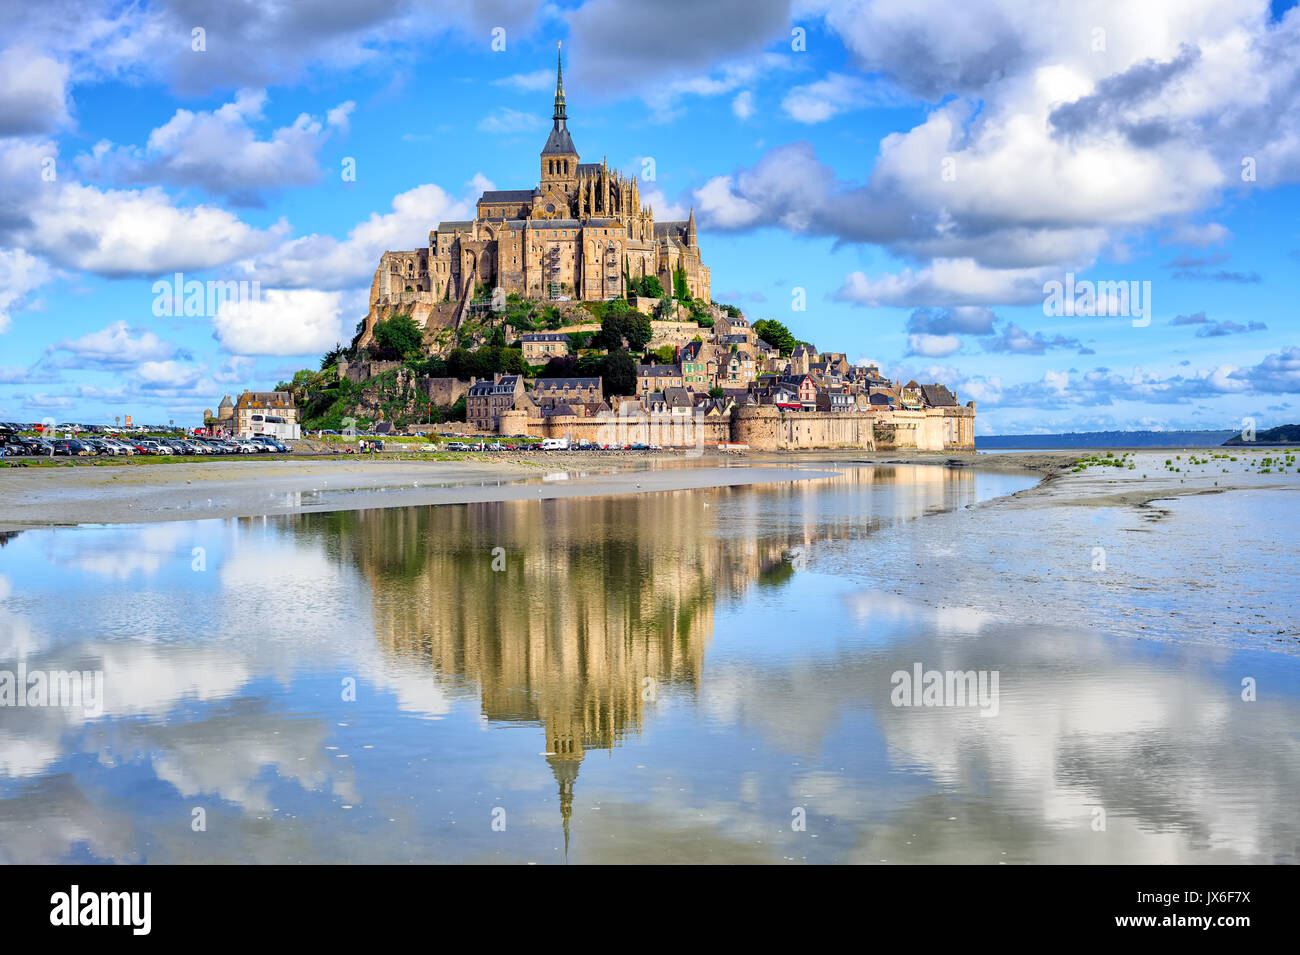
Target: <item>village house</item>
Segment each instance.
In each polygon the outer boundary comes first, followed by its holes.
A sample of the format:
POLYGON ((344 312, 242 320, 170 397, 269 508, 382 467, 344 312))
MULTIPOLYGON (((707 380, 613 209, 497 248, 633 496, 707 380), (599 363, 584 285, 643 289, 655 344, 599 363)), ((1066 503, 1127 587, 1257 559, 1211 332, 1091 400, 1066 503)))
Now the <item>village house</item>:
POLYGON ((563 356, 570 354, 570 342, 567 335, 556 333, 530 333, 522 336, 520 340, 523 357, 529 364, 544 364, 554 357, 563 356))
POLYGON ((598 402, 604 399, 602 380, 598 377, 577 377, 573 378, 537 378, 532 393, 533 400, 541 407, 546 407, 557 403, 582 404, 598 402))
POLYGON ((725 377, 722 383, 723 387, 730 387, 734 388, 747 387, 749 383, 755 379, 756 373, 754 358, 747 350, 736 350, 726 356, 725 377))
POLYGON ((669 365, 653 364, 637 366, 636 377, 636 386, 637 394, 642 395, 652 392, 661 392, 668 387, 683 387, 683 370, 677 365, 669 365))
POLYGON ((491 382, 485 379, 471 385, 466 395, 466 421, 469 426, 480 431, 497 431, 500 414, 514 409, 517 398, 524 393, 523 376, 495 373, 491 382))
POLYGON ((281 438, 296 438, 300 436, 297 411, 292 392, 260 392, 244 391, 234 403, 231 419, 234 434, 240 437, 250 437, 256 434, 266 434, 281 438))
POLYGON ((819 391, 816 396, 816 410, 824 412, 847 412, 856 410, 856 405, 853 394, 845 390, 828 389, 819 391))
POLYGON ((946 386, 937 383, 919 386, 925 407, 933 408, 952 407, 958 407, 958 401, 956 397, 946 386))
MULTIPOLYGON (((709 373, 709 360, 714 351, 713 347, 702 341, 693 341, 679 349, 678 358, 684 387, 693 391, 706 392, 712 388, 716 379, 716 373, 711 377, 709 373)), ((716 360, 713 364, 716 371, 716 360)))

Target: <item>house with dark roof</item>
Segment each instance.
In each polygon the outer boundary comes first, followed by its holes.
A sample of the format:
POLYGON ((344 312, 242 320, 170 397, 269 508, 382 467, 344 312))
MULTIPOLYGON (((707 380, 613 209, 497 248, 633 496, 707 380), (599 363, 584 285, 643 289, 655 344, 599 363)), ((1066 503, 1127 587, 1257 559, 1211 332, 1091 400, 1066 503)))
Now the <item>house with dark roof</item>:
POLYGON ((955 395, 944 385, 936 383, 935 384, 921 385, 920 388, 925 406, 933 408, 950 407, 958 407, 958 401, 955 395))
POLYGON ((643 395, 653 391, 661 392, 668 387, 680 387, 684 386, 683 376, 681 367, 676 365, 650 364, 646 365, 637 365, 636 374, 636 386, 637 394, 643 395))
POLYGON ((522 335, 520 341, 524 359, 531 364, 543 364, 554 357, 568 355, 570 351, 570 342, 567 335, 558 333, 529 333, 522 335))
POLYGON ((517 398, 524 393, 523 376, 496 373, 491 381, 485 379, 472 383, 466 395, 466 421, 469 426, 480 431, 497 431, 499 416, 503 413, 514 409, 517 398))
POLYGON ((573 377, 569 378, 539 378, 535 380, 533 391, 534 400, 541 406, 561 401, 571 404, 597 402, 604 399, 602 380, 598 377, 573 377))

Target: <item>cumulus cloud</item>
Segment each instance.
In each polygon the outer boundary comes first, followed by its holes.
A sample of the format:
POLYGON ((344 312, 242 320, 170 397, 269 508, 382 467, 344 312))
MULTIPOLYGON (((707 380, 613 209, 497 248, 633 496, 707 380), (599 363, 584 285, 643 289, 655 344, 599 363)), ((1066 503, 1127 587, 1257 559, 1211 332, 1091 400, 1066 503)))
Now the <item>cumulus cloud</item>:
POLYGON ((922 306, 943 307, 979 305, 987 303, 1010 304, 1033 304, 1043 302, 1043 285, 1052 272, 1044 269, 984 269, 971 259, 937 259, 929 266, 915 270, 907 268, 898 273, 869 278, 861 270, 850 273, 833 297, 838 301, 870 306, 922 306))
POLYGON ((492 85, 505 87, 524 92, 538 92, 553 89, 556 77, 554 71, 545 67, 534 71, 509 75, 492 81, 492 85))
POLYGON ((1102 367, 1075 374, 1049 371, 1042 380, 1010 385, 992 377, 974 376, 964 381, 956 377, 945 379, 956 381, 962 392, 1000 407, 1024 407, 1045 410, 1070 410, 1106 407, 1122 402, 1145 404, 1191 404, 1217 397, 1242 395, 1300 394, 1300 347, 1292 346, 1268 355, 1255 365, 1244 367, 1223 363, 1186 374, 1163 375, 1138 368, 1125 375, 1102 367))
POLYGON ((347 289, 368 282, 385 250, 416 248, 427 244, 429 230, 442 220, 458 220, 472 217, 475 201, 483 190, 493 188, 493 184, 481 176, 475 176, 463 197, 455 198, 438 186, 427 183, 393 197, 391 213, 375 213, 352 229, 344 239, 315 234, 291 239, 270 252, 247 263, 245 271, 268 287, 289 288, 347 289))
MULTIPOLYGON (((697 190, 696 203, 713 229, 747 230, 773 226, 848 242, 874 243, 918 264, 892 284, 925 293, 936 290, 915 278, 941 259, 968 259, 982 269, 1007 272, 995 286, 1016 288, 1019 270, 1047 266, 1082 270, 1133 230, 1175 222, 1173 241, 1204 246, 1227 240, 1226 228, 1185 224, 1240 185, 1241 143, 1250 143, 1261 184, 1300 180, 1300 62, 1285 51, 1300 41, 1300 12, 1271 23, 1261 2, 1227 5, 1206 0, 1106 5, 1101 50, 1090 45, 1099 12, 1088 6, 1061 7, 1046 23, 1025 0, 974 0, 957 11, 937 0, 869 4, 831 1, 821 7, 828 25, 839 32, 862 68, 927 99, 958 93, 931 110, 917 126, 882 139, 878 159, 866 182, 845 182, 803 142, 774 147, 752 167, 710 180, 697 190)), ((1252 272, 1190 272, 1181 278, 1225 282, 1255 282, 1252 272)), ((815 119, 835 110, 812 99, 803 108, 804 119, 815 119)), ((901 305, 929 305, 939 298, 894 296, 901 305)))
POLYGON ((263 190, 305 185, 318 181, 321 171, 315 156, 334 130, 346 131, 354 104, 348 101, 328 111, 324 121, 303 113, 291 125, 272 130, 266 138, 259 138, 254 125, 262 119, 267 96, 264 90, 245 89, 238 92, 234 100, 212 111, 178 110, 168 122, 150 132, 145 148, 98 143, 92 153, 78 157, 77 167, 85 176, 129 184, 160 184, 198 188, 240 204, 258 204, 263 190))
POLYGON ((543 0, 375 0, 362 4, 341 0, 319 0, 310 4, 237 0, 215 7, 196 8, 190 0, 155 0, 149 3, 120 4, 110 0, 51 0, 6 8, 6 38, 55 53, 62 60, 75 62, 76 73, 90 80, 127 75, 143 76, 169 84, 185 94, 202 94, 217 89, 290 83, 308 74, 391 66, 425 46, 431 38, 453 31, 478 40, 500 25, 511 37, 522 35, 535 20, 543 0), (192 50, 194 28, 203 28, 201 56, 192 50))
POLYGON ((629 4, 616 0, 589 0, 567 15, 572 53, 570 72, 576 84, 590 89, 622 93, 642 91, 685 77, 693 77, 711 70, 718 59, 757 54, 775 39, 789 36, 791 0, 715 0, 706 4, 690 0, 664 0, 651 4, 629 4))
POLYGON ((21 249, 0 249, 0 335, 9 329, 12 319, 12 311, 24 305, 33 291, 51 280, 51 271, 45 263, 21 249))
POLYGON ((63 367, 89 367, 93 366, 112 367, 135 365, 145 362, 167 362, 179 357, 189 358, 177 345, 166 342, 151 330, 131 328, 125 320, 112 322, 103 329, 74 338, 61 340, 46 350, 51 353, 67 353, 71 358, 58 363, 63 367))
POLYGON ((1184 223, 1172 228, 1165 239, 1167 243, 1203 247, 1222 244, 1228 241, 1232 236, 1231 232, 1225 227, 1217 223, 1208 223, 1204 225, 1196 225, 1184 223))
POLYGON ((754 100, 752 92, 748 90, 744 90, 737 94, 733 100, 731 106, 733 114, 739 119, 746 120, 753 116, 755 112, 754 100))
POLYGON ((1169 324, 1176 326, 1197 326, 1196 336, 1203 338, 1217 337, 1250 332, 1267 330, 1267 324, 1259 321, 1251 321, 1245 324, 1238 323, 1231 320, 1211 321, 1203 310, 1193 314, 1176 316, 1169 324))
POLYGON ((908 343, 907 354, 928 357, 945 357, 958 351, 961 347, 961 341, 956 335, 937 335, 921 333, 908 335, 908 343))
POLYGON ((923 308, 914 310, 909 317, 906 328, 910 332, 942 335, 955 333, 959 334, 986 335, 993 333, 996 317, 993 311, 986 307, 973 306, 941 309, 923 308))
POLYGON ((160 273, 210 268, 258 253, 282 235, 287 227, 281 224, 265 231, 251 227, 226 210, 210 205, 179 207, 157 186, 142 190, 100 190, 92 186, 68 184, 42 195, 28 211, 29 223, 15 232, 23 245, 59 265, 111 277, 156 275, 160 273))
POLYGON ((1007 323, 996 336, 983 342, 985 351, 1027 355, 1041 355, 1052 349, 1075 349, 1090 354, 1078 339, 1057 334, 1049 337, 1040 331, 1028 332, 1015 323, 1007 323))
POLYGON ((798 122, 812 124, 823 122, 843 113, 862 109, 902 105, 909 101, 899 93, 881 82, 843 73, 832 73, 820 81, 792 88, 783 99, 782 107, 786 115, 798 122))
POLYGON ((260 299, 246 302, 224 301, 213 320, 215 335, 225 350, 240 355, 303 355, 323 352, 348 336, 343 333, 340 293, 308 289, 265 289, 260 299))
POLYGON ((0 136, 27 135, 51 132, 69 122, 67 91, 69 69, 67 65, 34 50, 12 46, 0 51, 0 136))

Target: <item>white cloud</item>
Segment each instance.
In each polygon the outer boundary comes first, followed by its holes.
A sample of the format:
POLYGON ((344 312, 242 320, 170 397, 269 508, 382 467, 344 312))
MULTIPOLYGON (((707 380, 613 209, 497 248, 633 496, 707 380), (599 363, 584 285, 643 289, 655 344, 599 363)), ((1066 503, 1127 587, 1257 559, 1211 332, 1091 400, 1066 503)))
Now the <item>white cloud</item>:
POLYGON ((922 333, 908 335, 908 354, 929 357, 945 357, 961 349, 961 341, 956 335, 935 335, 922 333))
POLYGON ((49 351, 65 351, 71 353, 78 362, 108 365, 133 365, 147 361, 158 362, 170 360, 177 355, 178 347, 165 341, 151 330, 131 329, 126 321, 119 320, 111 323, 103 329, 72 339, 65 339, 50 347, 49 351))
POLYGON ((209 205, 180 208, 156 186, 140 191, 112 190, 102 191, 90 186, 68 183, 50 194, 43 194, 29 213, 31 224, 19 233, 27 246, 63 266, 108 276, 153 275, 173 271, 190 271, 218 266, 260 252, 287 229, 283 223, 268 230, 256 230, 225 210, 209 205))
POLYGON ((732 103, 732 111, 735 116, 743 121, 749 119, 755 112, 754 100, 752 92, 748 90, 744 90, 737 94, 732 103))
POLYGON ((1166 240, 1167 244, 1179 244, 1205 247, 1224 244, 1232 237, 1231 232, 1225 227, 1217 223, 1209 223, 1201 226, 1189 224, 1182 224, 1170 230, 1166 240))
POLYGON ((343 240, 316 234, 291 239, 276 249, 245 264, 246 272, 269 287, 344 289, 368 283, 384 251, 416 248, 427 244, 429 231, 441 220, 458 220, 472 217, 476 199, 481 192, 493 188, 493 183, 477 174, 462 197, 454 198, 434 184, 421 185, 398 195, 392 200, 392 212, 383 214, 374 213, 365 221, 354 227, 343 240))
POLYGON ((51 277, 51 271, 45 263, 21 249, 0 249, 0 333, 7 331, 11 323, 11 311, 25 302, 30 292, 49 281, 51 277))
POLYGON ((160 183, 184 187, 192 186, 239 201, 254 202, 260 190, 311 184, 321 177, 316 154, 334 130, 346 131, 354 104, 349 101, 328 111, 325 123, 303 112, 291 125, 272 130, 266 138, 260 138, 253 125, 262 119, 267 97, 265 90, 241 89, 233 100, 212 111, 178 110, 166 123, 150 132, 145 148, 111 145, 102 141, 90 154, 78 157, 77 166, 86 176, 110 178, 133 184, 160 183))
POLYGON ((556 77, 554 70, 543 68, 531 72, 514 74, 493 80, 491 85, 508 87, 523 92, 538 92, 553 89, 556 77))
POLYGON ((672 201, 660 190, 654 190, 640 193, 642 204, 653 208, 656 221, 662 222, 669 221, 679 221, 687 219, 690 211, 689 207, 678 202, 672 201))
POLYGON ((823 122, 845 112, 881 106, 900 105, 907 100, 880 82, 842 73, 831 73, 824 79, 813 83, 792 88, 782 100, 782 108, 788 116, 798 122, 812 124, 823 122))
POLYGON ((259 300, 248 302, 223 302, 213 321, 216 335, 223 348, 238 355, 296 355, 321 353, 349 336, 343 334, 340 293, 306 289, 266 289, 259 300))
POLYGON ((6 136, 50 132, 69 123, 66 86, 69 72, 67 65, 35 51, 12 46, 0 51, 0 136, 6 136))
POLYGON ((146 361, 137 366, 135 373, 142 387, 147 388, 159 386, 171 389, 183 389, 191 387, 200 379, 202 372, 200 368, 191 363, 172 360, 164 361, 146 361))
POLYGON ((930 266, 915 270, 907 268, 898 273, 869 278, 861 271, 850 273, 834 296, 836 300, 871 306, 930 306, 943 307, 985 304, 1030 304, 1043 302, 1042 284, 1051 273, 1051 269, 984 269, 971 259, 935 259, 930 266))
POLYGON ((511 134, 538 131, 546 126, 546 120, 539 114, 502 107, 480 121, 476 127, 481 131, 497 134, 511 134))

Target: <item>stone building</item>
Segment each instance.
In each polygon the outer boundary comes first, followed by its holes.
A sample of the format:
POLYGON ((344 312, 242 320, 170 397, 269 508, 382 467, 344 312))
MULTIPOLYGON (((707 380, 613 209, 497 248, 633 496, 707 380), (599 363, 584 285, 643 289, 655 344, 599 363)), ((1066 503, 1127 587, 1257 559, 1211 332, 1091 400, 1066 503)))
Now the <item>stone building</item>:
MULTIPOLYGON (((250 437, 255 434, 270 434, 280 438, 294 438, 301 437, 293 394, 289 392, 258 392, 244 391, 233 405, 229 428, 232 433, 241 437, 250 437)), ((224 408, 220 408, 218 418, 224 408)))
POLYGON ((567 335, 556 333, 529 333, 521 336, 521 346, 524 360, 531 364, 544 364, 553 357, 564 356, 570 354, 570 342, 567 335))
POLYGON ((583 163, 568 128, 561 66, 558 62, 551 130, 539 156, 539 183, 531 188, 486 191, 479 197, 474 220, 439 222, 424 248, 384 252, 372 282, 369 313, 361 344, 367 344, 376 320, 400 308, 431 325, 435 311, 443 327, 455 326, 465 314, 477 288, 498 289, 536 300, 606 300, 627 294, 626 278, 653 274, 671 295, 674 274, 682 270, 692 298, 710 300, 710 272, 702 263, 693 209, 686 221, 655 221, 653 207, 641 203, 637 180, 608 167, 606 161, 583 163))
POLYGON ((563 402, 569 404, 598 402, 604 399, 602 380, 598 377, 578 377, 574 378, 537 378, 531 394, 534 402, 540 407, 563 402))
POLYGON ((466 422, 470 427, 483 431, 496 431, 501 413, 513 410, 517 399, 524 391, 523 377, 518 375, 504 375, 497 373, 490 382, 485 379, 470 386, 466 395, 466 422))

